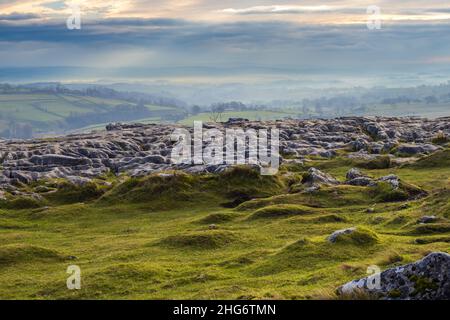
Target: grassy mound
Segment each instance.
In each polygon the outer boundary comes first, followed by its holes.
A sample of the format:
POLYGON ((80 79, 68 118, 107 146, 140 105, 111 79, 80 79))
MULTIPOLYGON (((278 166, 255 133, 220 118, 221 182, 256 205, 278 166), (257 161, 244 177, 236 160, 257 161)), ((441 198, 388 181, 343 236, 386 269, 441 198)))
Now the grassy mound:
POLYGON ((360 160, 356 160, 354 164, 355 164, 356 167, 373 170, 378 169, 387 169, 391 167, 392 166, 392 162, 390 157, 388 156, 381 156, 371 160, 366 161, 360 160))
POLYGON ((386 221, 385 226, 392 227, 396 227, 403 226, 409 223, 411 220, 407 215, 401 214, 400 214, 386 221))
POLYGON ((358 227, 355 231, 349 234, 343 234, 338 237, 336 241, 336 243, 345 244, 350 244, 362 246, 375 244, 379 242, 379 238, 377 234, 373 231, 362 227, 358 227))
POLYGON ((232 201, 223 205, 227 207, 235 207, 246 201, 256 198, 260 198, 267 197, 282 193, 286 188, 284 181, 278 176, 265 176, 261 175, 259 169, 246 166, 235 166, 221 173, 215 181, 211 183, 211 187, 232 201))
POLYGON ((57 261, 62 261, 66 258, 56 251, 38 246, 35 246, 22 244, 20 245, 8 245, 0 246, 0 266, 5 266, 20 263, 32 263, 42 261, 42 262, 57 261))
POLYGON ((372 193, 376 202, 392 202, 403 201, 408 200, 409 196, 408 193, 403 190, 399 188, 398 189, 394 189, 389 183, 385 182, 383 182, 376 184, 378 185, 372 188, 372 193))
POLYGON ((231 221, 235 219, 236 217, 236 215, 235 214, 225 213, 214 213, 216 214, 211 214, 197 221, 202 224, 212 224, 223 223, 231 221))
POLYGON ((90 182, 83 185, 76 185, 69 182, 61 182, 57 187, 57 191, 45 194, 45 198, 49 201, 56 204, 69 204, 83 202, 91 201, 97 199, 103 195, 106 190, 104 187, 99 186, 93 182, 90 182))
POLYGON ((397 202, 409 200, 417 198, 426 195, 426 192, 420 188, 411 184, 408 184, 404 182, 400 182, 399 188, 395 189, 387 182, 380 182, 374 187, 370 187, 370 193, 373 197, 376 202, 397 202))
POLYGON ((276 196, 264 199, 256 199, 243 203, 235 209, 239 211, 254 210, 270 205, 283 204, 296 204, 303 205, 315 208, 336 208, 354 205, 369 205, 373 203, 373 197, 367 188, 355 186, 339 185, 340 186, 324 187, 312 193, 305 192, 285 195, 276 196))
POLYGON ((232 232, 214 231, 216 232, 210 231, 206 232, 200 232, 192 233, 170 236, 164 239, 160 243, 163 245, 173 248, 181 248, 204 249, 216 249, 227 245, 235 241, 235 236, 232 232))
POLYGON ((403 167, 408 168, 415 168, 419 169, 434 168, 449 168, 450 166, 450 149, 445 149, 447 150, 438 151, 428 156, 422 158, 416 162, 411 164, 406 165, 403 167))
POLYGON ((330 214, 326 215, 323 215, 316 217, 308 219, 308 221, 315 223, 339 223, 346 222, 349 220, 348 219, 342 216, 335 214, 330 214))
POLYGON ((199 192, 199 178, 180 172, 175 173, 161 174, 156 174, 144 177, 136 178, 130 178, 115 187, 100 199, 100 203, 106 204, 129 203, 148 203, 153 202, 168 208, 179 202, 197 201, 203 198, 199 192))
POLYGON ((0 208, 16 210, 27 209, 34 209, 42 207, 46 205, 46 202, 43 200, 39 200, 31 197, 19 196, 20 197, 15 197, 9 200, 4 201, 0 201, 0 208))
POLYGON ((450 189, 440 189, 433 192, 428 196, 420 207, 421 212, 432 212, 441 215, 446 218, 450 218, 450 189))
POLYGON ((149 281, 162 274, 164 274, 164 270, 159 267, 128 263, 126 264, 120 264, 109 267, 104 269, 101 273, 112 274, 119 280, 127 280, 132 285, 134 281, 149 281))
POLYGON ((420 238, 415 239, 415 243, 419 244, 423 244, 440 243, 438 242, 446 243, 450 243, 450 236, 440 236, 436 237, 432 237, 420 238))
POLYGON ((425 224, 416 226, 413 230, 412 230, 407 234, 416 235, 423 235, 436 234, 449 233, 450 231, 450 223, 436 223, 432 224, 425 224))
POLYGON ((250 219, 271 218, 278 218, 291 216, 311 214, 315 212, 314 209, 300 205, 282 204, 280 205, 275 205, 269 206, 256 210, 250 217, 250 219))

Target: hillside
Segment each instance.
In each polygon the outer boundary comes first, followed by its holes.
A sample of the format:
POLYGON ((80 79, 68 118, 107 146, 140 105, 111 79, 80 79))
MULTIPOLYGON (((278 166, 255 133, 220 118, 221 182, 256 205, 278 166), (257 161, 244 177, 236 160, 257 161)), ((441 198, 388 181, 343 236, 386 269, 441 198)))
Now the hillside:
POLYGON ((169 103, 164 105, 151 103, 143 98, 135 102, 123 93, 122 99, 120 93, 111 90, 105 93, 89 91, 78 91, 56 88, 16 88, 5 90, 0 87, 0 137, 9 138, 29 138, 40 134, 63 133, 67 131, 100 124, 117 121, 134 121, 145 118, 151 118, 155 122, 162 120, 176 120, 184 117, 185 109, 169 103), (111 98, 106 97, 111 94, 111 98))
MULTIPOLYGON (((345 118, 347 119, 268 122, 244 122, 233 124, 249 128, 276 126, 281 130, 282 167, 276 176, 261 176, 258 168, 243 166, 175 166, 168 161, 172 144, 169 138, 176 125, 137 125, 110 126, 109 131, 43 140, 0 144, 3 173, 0 193, 0 298, 12 299, 340 299, 335 290, 346 282, 366 276, 367 266, 376 265, 385 270, 415 261, 433 252, 450 252, 450 194, 449 145, 450 125, 448 119, 345 118), (82 272, 82 290, 70 291, 66 289, 67 265, 79 265, 82 272)), ((426 279, 411 278, 417 295, 423 295, 436 287, 426 279)), ((389 298, 402 297, 398 289, 389 291, 389 298)), ((210 124, 221 130, 230 124, 210 124)), ((352 298, 369 298, 361 295, 352 298)))

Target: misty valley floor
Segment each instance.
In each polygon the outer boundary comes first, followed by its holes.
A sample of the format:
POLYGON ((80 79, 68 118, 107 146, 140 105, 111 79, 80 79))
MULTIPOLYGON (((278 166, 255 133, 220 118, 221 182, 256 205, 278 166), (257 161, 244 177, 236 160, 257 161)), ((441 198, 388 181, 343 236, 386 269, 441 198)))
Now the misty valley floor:
POLYGON ((387 201, 370 188, 344 185, 322 186, 319 191, 307 192, 299 186, 309 167, 317 167, 344 182, 346 172, 354 165, 343 158, 310 160, 303 165, 284 166, 277 177, 262 177, 247 168, 237 168, 220 175, 197 175, 177 174, 169 178, 154 176, 139 179, 103 177, 113 184, 99 196, 80 188, 57 193, 44 205, 17 202, 0 210, 0 298, 5 299, 314 299, 335 299, 335 288, 351 280, 366 276, 367 267, 374 264, 384 269, 414 261, 433 251, 450 252, 450 162, 448 150, 417 165, 400 165, 390 168, 373 170, 361 169, 374 178, 396 173, 403 182, 422 188, 428 195, 415 200, 401 201, 387 201), (371 234, 373 238, 352 239, 332 244, 325 239, 334 231, 357 225, 371 234), (69 291, 66 287, 68 265, 79 265, 82 273, 82 290, 69 291), (431 224, 419 224, 416 220, 425 215, 436 215, 438 220, 431 224), (256 198, 237 205, 244 198, 256 198))

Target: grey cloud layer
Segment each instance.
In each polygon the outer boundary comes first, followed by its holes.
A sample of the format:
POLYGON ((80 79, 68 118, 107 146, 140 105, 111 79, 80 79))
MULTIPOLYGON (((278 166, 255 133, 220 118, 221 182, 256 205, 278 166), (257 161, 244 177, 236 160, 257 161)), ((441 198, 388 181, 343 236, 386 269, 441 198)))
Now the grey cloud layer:
POLYGON ((190 67, 199 66, 219 68, 251 66, 283 70, 343 70, 357 74, 372 70, 384 70, 416 68, 429 68, 434 57, 450 56, 450 29, 448 24, 436 24, 386 25, 380 31, 371 31, 361 25, 341 26, 311 25, 301 25, 278 21, 221 23, 202 23, 176 19, 109 19, 96 22, 84 22, 81 30, 66 30, 64 21, 47 24, 42 23, 15 25, 0 22, 1 37, 0 42, 0 62, 2 67, 29 65, 27 66, 56 65, 114 67, 114 59, 122 61, 129 59, 127 66, 144 67, 186 66, 190 67), (102 56, 114 54, 108 64, 102 56), (137 55, 143 59, 133 61, 137 55))

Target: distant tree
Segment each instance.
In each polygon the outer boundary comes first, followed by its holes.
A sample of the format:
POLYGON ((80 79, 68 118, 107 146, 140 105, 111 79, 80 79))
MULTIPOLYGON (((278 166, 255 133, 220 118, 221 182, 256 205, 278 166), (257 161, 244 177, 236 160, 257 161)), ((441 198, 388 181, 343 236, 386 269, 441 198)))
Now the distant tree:
POLYGON ((211 110, 209 115, 209 119, 213 122, 218 122, 222 120, 223 114, 225 112, 225 108, 223 104, 217 104, 211 106, 211 110))
POLYGON ((201 112, 201 108, 197 105, 195 105, 192 107, 192 111, 191 111, 193 115, 196 115, 200 113, 201 112))

